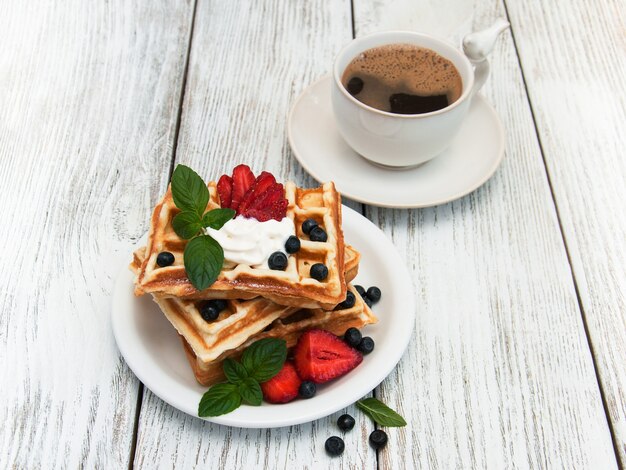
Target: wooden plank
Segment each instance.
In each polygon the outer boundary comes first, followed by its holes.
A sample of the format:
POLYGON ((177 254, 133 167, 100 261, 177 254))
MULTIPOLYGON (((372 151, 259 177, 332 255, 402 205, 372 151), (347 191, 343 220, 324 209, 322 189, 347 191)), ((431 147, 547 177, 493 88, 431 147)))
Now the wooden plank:
MULTIPOLYGON (((415 274, 418 307, 415 339, 400 365, 376 392, 383 400, 401 411, 410 423, 407 428, 390 430, 390 445, 378 454, 383 468, 616 468, 615 456, 572 279, 512 39, 508 32, 492 54, 492 75, 483 93, 499 112, 507 132, 506 157, 500 169, 485 186, 464 199, 432 209, 405 211, 372 208, 367 214, 391 236, 415 274)), ((380 2, 359 1, 355 6, 357 35, 376 29, 372 19, 381 8, 380 2)), ((484 27, 505 13, 502 2, 475 2, 474 27, 484 27)), ((451 10, 450 1, 440 5, 451 10)), ((437 2, 426 2, 435 10, 437 2)))
POLYGON ((624 26, 626 15, 623 2, 606 0, 596 2, 577 0, 567 5, 568 15, 552 1, 506 1, 515 30, 516 40, 551 182, 594 354, 597 369, 622 466, 626 466, 626 166, 623 155, 626 144, 626 96, 622 79, 626 74, 626 62, 624 54, 624 26))
POLYGON ((129 464, 139 383, 119 355, 110 327, 110 296, 117 273, 128 263, 129 249, 147 229, 149 213, 167 180, 192 16, 190 2, 111 2, 4 2, 0 22, 0 189, 2 195, 0 237, 5 255, 0 267, 0 423, 0 468, 123 468, 129 464))
MULTIPOLYGON (((309 2, 285 2, 281 0, 230 2, 198 0, 178 150, 177 161, 191 166, 205 177, 216 177, 242 162, 250 164, 254 171, 269 170, 280 180, 292 179, 303 185, 315 185, 290 155, 286 138, 286 118, 290 105, 305 87, 330 69, 334 55, 340 46, 351 39, 350 4, 318 0, 309 2)), ((180 413, 146 390, 140 417, 135 463, 137 468, 153 468, 156 462, 175 468, 203 468, 210 464, 225 468, 376 468, 376 453, 367 445, 367 437, 374 427, 362 414, 348 409, 358 420, 355 429, 344 436, 347 451, 340 459, 331 459, 324 452, 324 443, 328 436, 339 434, 335 421, 339 413, 309 424, 269 430, 239 429, 214 425, 180 413)))

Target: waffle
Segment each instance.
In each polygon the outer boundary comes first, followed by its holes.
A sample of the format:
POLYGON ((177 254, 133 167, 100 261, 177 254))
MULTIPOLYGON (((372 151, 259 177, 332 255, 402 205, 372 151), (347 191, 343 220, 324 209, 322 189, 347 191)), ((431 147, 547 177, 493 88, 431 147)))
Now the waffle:
MULTIPOLYGON (((183 252, 187 242, 176 235, 171 224, 173 218, 179 211, 174 204, 170 188, 156 207, 152 215, 146 254, 146 258, 141 266, 135 284, 135 294, 151 293, 163 296, 193 299, 249 299, 260 295, 282 305, 304 308, 319 308, 332 309, 346 297, 346 285, 344 275, 344 243, 341 225, 341 201, 332 181, 318 188, 310 189, 297 188, 291 181, 285 184, 285 196, 288 201, 287 216, 293 220, 296 228, 296 235, 301 239, 301 250, 288 257, 288 265, 285 271, 257 268, 241 264, 224 267, 215 282, 208 288, 202 291, 196 290, 187 278, 183 263, 183 252), (313 242, 301 231, 301 223, 308 218, 314 218, 326 231, 328 238, 326 242, 313 242), (328 278, 321 282, 311 278, 309 274, 311 265, 322 262, 329 270, 328 278), (156 263, 156 256, 163 251, 171 252, 175 257, 174 265, 161 268, 156 263)), ((207 209, 219 208, 219 200, 215 182, 209 182, 210 198, 207 209)))
MULTIPOLYGON (((207 322, 201 317, 200 310, 204 302, 203 300, 183 299, 152 294, 154 299, 168 319, 173 325, 199 359, 201 363, 205 364, 215 360, 226 351, 234 349, 240 346, 252 336, 262 331, 276 320, 296 312, 300 308, 291 306, 282 306, 262 297, 246 300, 231 299, 226 302, 227 306, 215 321, 207 322)), ((346 278, 351 280, 357 275, 360 254, 348 245, 345 251, 346 278)), ((137 273, 144 260, 145 247, 135 251, 133 262, 129 267, 137 273)))
POLYGON ((222 365, 223 360, 230 357, 235 359, 239 358, 245 349, 255 341, 265 338, 280 338, 285 340, 288 348, 294 347, 299 337, 304 331, 315 328, 327 330, 337 335, 341 335, 350 327, 360 328, 369 324, 376 323, 377 319, 353 286, 349 284, 348 288, 355 296, 355 305, 351 308, 331 311, 320 309, 295 309, 287 314, 277 315, 275 319, 259 333, 250 337, 244 342, 240 346, 226 350, 214 360, 208 361, 202 359, 187 341, 185 336, 180 335, 184 349, 197 381, 202 385, 207 386, 225 380, 222 365))

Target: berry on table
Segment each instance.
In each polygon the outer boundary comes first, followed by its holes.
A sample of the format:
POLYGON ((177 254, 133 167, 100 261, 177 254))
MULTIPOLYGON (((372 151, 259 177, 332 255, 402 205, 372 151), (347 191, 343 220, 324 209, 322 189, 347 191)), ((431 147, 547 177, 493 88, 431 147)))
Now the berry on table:
POLYGON ((382 292, 381 294, 381 290, 378 287, 374 286, 368 288, 366 294, 369 299, 374 303, 378 302, 381 298, 382 292))
POLYGON ((326 242, 328 238, 327 234, 321 227, 317 226, 313 228, 312 228, 309 235, 311 241, 318 242, 326 242))
POLYGON ((285 250, 288 254, 292 254, 297 252, 300 250, 301 246, 300 240, 295 236, 290 236, 285 243, 285 250))
POLYGON ((367 337, 363 337, 357 346, 357 349, 364 354, 368 354, 372 352, 374 350, 375 344, 372 338, 368 336, 367 337))
POLYGON ((356 328, 352 327, 348 328, 344 334, 344 341, 350 346, 356 348, 362 340, 362 336, 360 331, 356 328))
POLYGON ((318 226, 318 223, 313 219, 311 218, 307 218, 302 224, 302 230, 306 235, 310 234, 310 233, 313 228, 318 226))
POLYGON ((347 414, 343 414, 338 418, 337 423, 338 427, 343 431, 348 431, 352 429, 355 425, 355 420, 351 415, 347 414))
POLYGON ((279 251, 276 251, 270 255, 268 261, 268 265, 270 269, 275 270, 285 270, 288 264, 287 257, 285 254, 279 251))
POLYGON ((384 448, 387 443, 388 439, 387 433, 379 429, 372 432, 369 437, 369 441, 373 448, 378 449, 384 448))
POLYGON ((308 399, 313 397, 316 393, 316 385, 314 382, 310 381, 303 381, 300 386, 299 389, 299 395, 301 398, 308 399))
POLYGON ((328 454, 332 456, 337 456, 342 454, 345 448, 344 440, 337 436, 332 436, 327 439, 325 443, 325 448, 328 454))
POLYGON ((169 266, 173 264, 175 259, 174 255, 169 252, 165 251, 160 253, 159 253, 156 260, 157 265, 161 267, 165 267, 169 266))
POLYGON ((318 280, 319 281, 323 281, 328 275, 328 269, 324 264, 320 263, 316 263, 311 266, 310 272, 310 276, 314 279, 318 280))

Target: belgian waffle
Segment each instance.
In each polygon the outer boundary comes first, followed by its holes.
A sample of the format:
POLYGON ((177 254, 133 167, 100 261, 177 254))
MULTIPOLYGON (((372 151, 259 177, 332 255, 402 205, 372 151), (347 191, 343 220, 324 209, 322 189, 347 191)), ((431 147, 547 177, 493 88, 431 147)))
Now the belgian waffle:
POLYGON ((288 348, 294 347, 299 337, 304 331, 314 328, 320 328, 340 336, 350 327, 360 328, 369 324, 376 323, 377 319, 351 284, 347 287, 355 296, 355 304, 352 308, 329 311, 321 309, 294 309, 276 316, 262 331, 250 337, 238 347, 226 350, 218 357, 209 361, 203 360, 189 344, 185 336, 180 335, 188 359, 197 381, 202 385, 208 386, 225 379, 222 366, 223 360, 227 358, 239 358, 245 349, 254 341, 265 338, 280 338, 285 340, 288 348))
MULTIPOLYGON (((332 309, 346 297, 346 286, 344 274, 344 243, 341 225, 341 199, 332 182, 326 183, 319 188, 309 189, 298 188, 292 181, 285 184, 285 196, 288 201, 287 216, 292 219, 296 228, 296 235, 301 239, 301 250, 288 257, 288 265, 285 271, 257 268, 240 264, 223 268, 216 281, 208 288, 202 291, 196 290, 187 278, 183 263, 183 254, 187 241, 176 236, 171 223, 173 218, 179 211, 174 204, 170 188, 156 207, 152 216, 145 259, 138 273, 135 284, 135 294, 151 293, 160 296, 194 299, 249 299, 260 295, 282 305, 304 308, 319 308, 332 309), (302 221, 312 217, 323 227, 328 236, 327 242, 312 242, 301 230, 302 221), (310 277, 310 267, 316 263, 323 263, 328 269, 329 274, 325 280, 320 282, 310 277), (174 265, 160 268, 156 263, 156 258, 161 251, 171 252, 175 258, 174 265)), ((215 182, 209 182, 210 198, 207 209, 220 208, 215 182)))
MULTIPOLYGON (((202 318, 200 311, 205 301, 192 299, 183 299, 153 294, 153 298, 166 316, 202 363, 207 364, 216 359, 226 351, 234 349, 242 345, 246 340, 262 331, 278 319, 292 314, 297 311, 298 307, 280 305, 262 297, 246 300, 229 299, 226 303, 226 307, 216 320, 208 323, 202 318)), ((347 279, 352 280, 357 274, 360 254, 348 245, 345 251, 346 258, 345 263, 347 279)), ((144 260, 145 247, 135 251, 133 262, 129 267, 137 273, 144 260)))

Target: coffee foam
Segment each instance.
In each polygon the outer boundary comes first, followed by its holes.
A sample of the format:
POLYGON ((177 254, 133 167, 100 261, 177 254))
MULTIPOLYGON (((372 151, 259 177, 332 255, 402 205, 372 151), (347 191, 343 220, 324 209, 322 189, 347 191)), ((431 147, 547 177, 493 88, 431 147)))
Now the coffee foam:
POLYGON ((384 110, 388 110, 389 104, 385 102, 388 98, 381 95, 382 89, 392 90, 393 93, 404 93, 423 96, 440 95, 446 95, 450 104, 455 101, 462 95, 462 81, 459 73, 452 62, 431 50, 410 44, 391 44, 366 50, 354 59, 346 68, 342 77, 342 82, 346 87, 349 80, 353 77, 358 76, 367 84, 364 89, 356 98, 371 106, 384 110))

